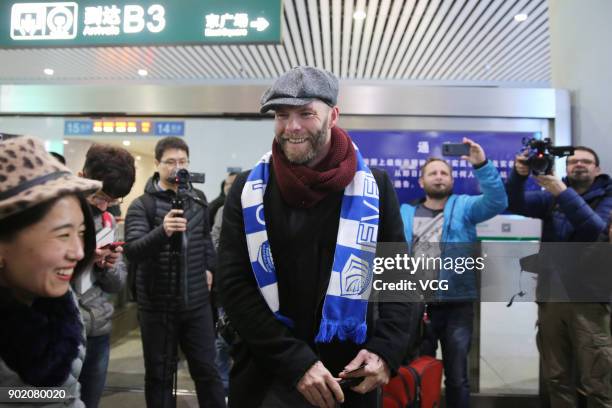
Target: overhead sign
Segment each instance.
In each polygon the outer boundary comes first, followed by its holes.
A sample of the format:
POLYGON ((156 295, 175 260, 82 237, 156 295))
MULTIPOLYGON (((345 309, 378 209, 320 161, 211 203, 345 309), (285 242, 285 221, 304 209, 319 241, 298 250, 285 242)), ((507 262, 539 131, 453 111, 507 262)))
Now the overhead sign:
POLYGON ((185 129, 185 121, 159 121, 143 120, 121 119, 100 119, 98 120, 65 120, 64 125, 64 135, 68 135, 72 136, 79 135, 103 135, 108 136, 130 134, 158 136, 183 136, 185 129))
POLYGON ((0 1, 0 47, 37 47, 145 45, 228 43, 281 43, 282 0, 83 0, 70 2, 22 2, 0 1))

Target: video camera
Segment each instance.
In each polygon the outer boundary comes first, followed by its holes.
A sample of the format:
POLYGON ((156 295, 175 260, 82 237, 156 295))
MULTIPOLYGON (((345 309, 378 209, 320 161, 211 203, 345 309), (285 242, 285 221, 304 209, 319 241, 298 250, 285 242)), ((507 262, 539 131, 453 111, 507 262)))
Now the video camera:
POLYGON ((181 168, 171 173, 167 181, 173 184, 177 184, 180 191, 184 191, 188 190, 189 184, 192 183, 198 183, 202 184, 205 183, 205 174, 203 173, 189 172, 188 170, 181 168))
POLYGON ((532 174, 537 176, 543 174, 550 175, 552 172, 555 157, 560 157, 569 156, 574 154, 574 146, 553 146, 550 138, 545 138, 541 140, 534 138, 523 138, 523 150, 528 149, 526 162, 532 174))

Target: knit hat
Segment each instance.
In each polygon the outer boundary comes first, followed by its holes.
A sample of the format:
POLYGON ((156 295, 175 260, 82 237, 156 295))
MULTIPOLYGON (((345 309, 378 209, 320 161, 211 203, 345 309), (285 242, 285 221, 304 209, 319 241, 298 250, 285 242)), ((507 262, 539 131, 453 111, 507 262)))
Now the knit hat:
POLYGON ((36 138, 24 136, 0 141, 0 220, 20 212, 36 205, 66 194, 81 192, 86 196, 95 192, 101 188, 101 182, 78 177, 71 173, 70 170, 47 152, 42 141, 36 138))

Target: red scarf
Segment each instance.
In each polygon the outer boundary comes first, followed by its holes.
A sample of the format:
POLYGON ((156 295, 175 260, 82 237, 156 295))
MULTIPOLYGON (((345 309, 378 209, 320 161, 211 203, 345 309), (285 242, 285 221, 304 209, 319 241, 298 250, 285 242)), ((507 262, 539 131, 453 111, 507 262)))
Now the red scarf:
POLYGON ((273 141, 272 160, 276 179, 283 199, 292 207, 311 208, 330 193, 341 191, 350 184, 354 177, 357 167, 357 162, 355 150, 350 138, 345 131, 334 126, 331 130, 331 145, 330 150, 322 162, 313 168, 302 165, 293 164, 288 161, 277 142, 273 141))

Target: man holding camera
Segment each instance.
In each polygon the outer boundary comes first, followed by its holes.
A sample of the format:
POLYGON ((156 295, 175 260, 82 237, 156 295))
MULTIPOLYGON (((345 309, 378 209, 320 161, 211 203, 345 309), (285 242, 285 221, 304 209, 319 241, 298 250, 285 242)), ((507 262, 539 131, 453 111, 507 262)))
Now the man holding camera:
MULTIPOLYGON (((443 159, 432 157, 420 168, 419 183, 426 196, 416 205, 402 204, 401 211, 406 239, 411 245, 413 257, 422 252, 430 258, 451 256, 468 258, 476 255, 472 244, 477 241, 476 225, 504 211, 507 205, 507 199, 499 173, 491 161, 487 159, 482 146, 465 137, 463 141, 467 149, 467 155, 460 157, 472 164, 482 195, 453 194, 454 181, 451 166, 443 159)), ((447 290, 440 290, 428 296, 427 311, 430 322, 424 335, 421 353, 435 357, 439 341, 442 349, 445 376, 446 406, 456 408, 467 408, 470 404, 470 392, 468 374, 468 356, 473 332, 474 302, 477 298, 477 283, 475 270, 442 269, 433 271, 440 279, 449 281, 447 290)))
MULTIPOLYGON (((544 379, 552 408, 577 407, 577 397, 586 398, 588 407, 612 407, 612 340, 610 334, 610 305, 606 303, 584 302, 546 302, 543 289, 555 283, 546 281, 552 276, 540 273, 538 279, 538 342, 544 379)), ((541 174, 533 177, 545 191, 525 191, 525 183, 531 171, 527 152, 516 157, 514 170, 508 179, 507 188, 509 199, 509 210, 518 214, 543 220, 542 242, 571 242, 580 243, 596 241, 601 233, 605 231, 612 207, 612 181, 608 175, 601 174, 598 155, 590 147, 575 147, 574 155, 567 157, 567 178, 560 179, 554 175, 541 174)), ((550 260, 563 254, 551 254, 547 264, 551 264, 550 260)), ((582 273, 578 268, 585 266, 580 264, 575 272, 576 276, 582 273)))
POLYGON ((213 325, 209 294, 216 258, 209 230, 207 204, 203 193, 192 188, 188 178, 184 181, 179 170, 187 167, 189 163, 189 148, 181 138, 167 137, 158 142, 155 149, 155 160, 158 170, 147 183, 144 195, 135 200, 129 208, 126 219, 126 243, 125 252, 129 262, 137 263, 136 278, 136 290, 145 364, 145 396, 148 407, 173 407, 175 402, 172 397, 173 375, 177 367, 177 349, 179 345, 186 356, 191 376, 195 383, 199 406, 220 408, 225 406, 223 387, 214 363, 215 354, 213 325))

